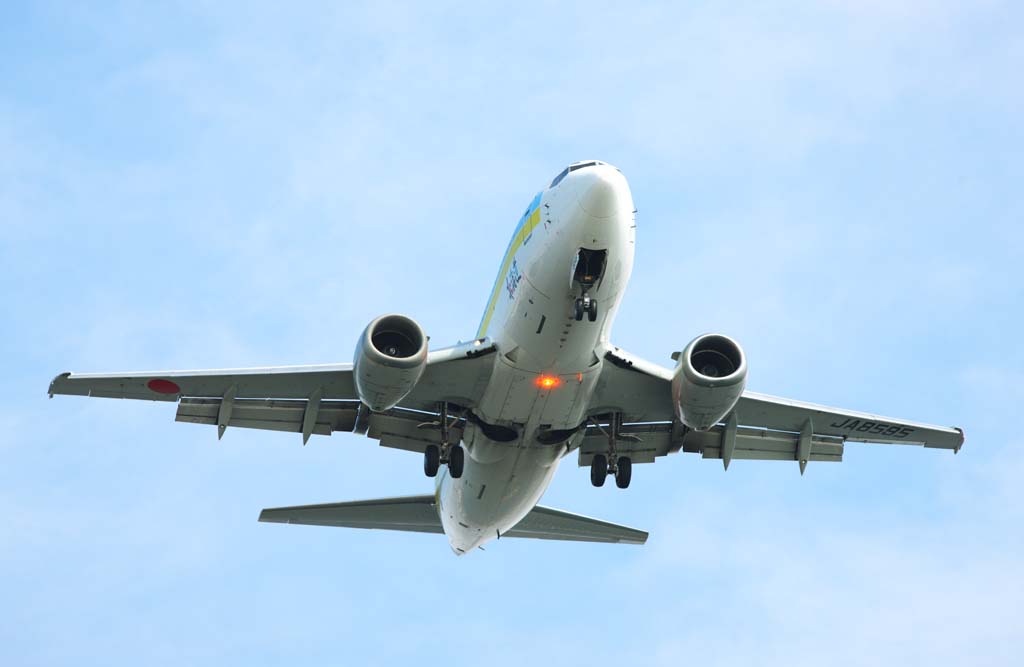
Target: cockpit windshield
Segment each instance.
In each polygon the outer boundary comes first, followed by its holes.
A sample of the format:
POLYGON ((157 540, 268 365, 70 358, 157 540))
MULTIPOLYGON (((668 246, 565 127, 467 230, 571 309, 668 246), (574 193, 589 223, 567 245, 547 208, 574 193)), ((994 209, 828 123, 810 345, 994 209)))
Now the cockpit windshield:
POLYGON ((550 184, 549 188, 553 188, 559 184, 568 174, 574 171, 604 163, 599 161, 586 161, 572 164, 557 175, 550 184))

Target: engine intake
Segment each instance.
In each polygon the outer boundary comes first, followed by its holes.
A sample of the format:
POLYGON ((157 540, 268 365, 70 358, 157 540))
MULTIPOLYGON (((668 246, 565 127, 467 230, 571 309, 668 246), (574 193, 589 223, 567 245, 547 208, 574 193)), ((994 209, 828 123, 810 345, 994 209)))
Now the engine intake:
POLYGON ((412 319, 402 315, 392 314, 378 317, 367 326, 357 344, 354 357, 354 377, 356 391, 361 401, 374 411, 383 411, 394 407, 413 389, 425 370, 428 349, 427 338, 420 326, 412 319))
POLYGON ((745 388, 747 369, 744 353, 738 344, 730 338, 720 334, 704 334, 694 339, 677 358, 677 365, 672 383, 673 399, 679 419, 687 426, 696 430, 707 430, 719 422, 734 408, 745 388))

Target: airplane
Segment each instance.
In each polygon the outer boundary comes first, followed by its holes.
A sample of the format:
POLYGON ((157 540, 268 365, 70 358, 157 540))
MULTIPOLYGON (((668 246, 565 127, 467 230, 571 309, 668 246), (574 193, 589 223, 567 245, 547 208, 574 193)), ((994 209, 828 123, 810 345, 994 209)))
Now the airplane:
POLYGON ((720 333, 701 334, 672 355, 671 369, 634 356, 610 342, 610 331, 633 268, 636 212, 628 183, 618 168, 594 159, 566 166, 527 206, 512 234, 474 339, 445 348, 428 350, 428 337, 416 320, 391 313, 372 320, 356 341, 353 364, 107 374, 61 373, 50 384, 48 393, 177 402, 176 421, 216 426, 219 439, 229 426, 301 433, 302 441, 339 431, 363 434, 385 446, 419 453, 426 476, 435 478, 434 494, 264 509, 259 521, 445 534, 453 551, 460 556, 494 539, 514 537, 643 545, 649 536, 646 531, 538 505, 561 460, 573 451, 597 488, 611 475, 619 489, 630 486, 633 464, 651 463, 677 451, 721 460, 726 471, 734 460, 795 461, 802 476, 809 462, 840 462, 846 443, 909 444, 958 452, 964 441, 964 431, 796 401, 747 391, 747 359, 738 342, 720 333))

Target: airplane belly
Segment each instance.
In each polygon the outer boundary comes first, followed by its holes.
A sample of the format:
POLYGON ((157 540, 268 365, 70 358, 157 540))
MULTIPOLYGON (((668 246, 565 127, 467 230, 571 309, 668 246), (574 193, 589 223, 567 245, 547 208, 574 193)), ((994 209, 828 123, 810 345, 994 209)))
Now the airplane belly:
POLYGON ((464 553, 493 539, 513 527, 529 513, 537 503, 550 482, 565 451, 564 447, 550 447, 543 449, 522 448, 509 443, 500 443, 489 440, 478 430, 468 429, 466 442, 467 454, 462 478, 454 479, 446 474, 442 480, 438 496, 439 504, 438 509, 444 530, 453 549, 458 553, 464 553))
POLYGON ((580 364, 544 371, 533 367, 523 368, 516 362, 500 354, 487 386, 474 412, 486 423, 517 429, 523 439, 523 446, 536 446, 535 433, 548 429, 560 430, 578 427, 586 417, 586 408, 596 386, 601 367, 600 363, 580 364))

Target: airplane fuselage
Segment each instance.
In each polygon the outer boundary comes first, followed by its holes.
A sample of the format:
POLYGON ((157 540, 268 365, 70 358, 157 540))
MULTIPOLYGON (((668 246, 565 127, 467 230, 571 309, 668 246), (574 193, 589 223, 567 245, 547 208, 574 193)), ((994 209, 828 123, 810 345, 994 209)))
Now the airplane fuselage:
POLYGON ((590 405, 609 342, 611 327, 633 267, 635 234, 634 206, 626 180, 617 169, 604 163, 584 164, 563 172, 553 185, 536 196, 520 220, 505 255, 477 333, 477 338, 490 337, 497 346, 493 371, 462 437, 467 456, 462 476, 456 480, 443 467, 437 481, 438 512, 454 552, 463 554, 512 528, 537 504, 555 473, 559 461, 582 437, 580 427, 598 406, 590 405), (593 302, 581 320, 577 311, 584 296, 593 302))

